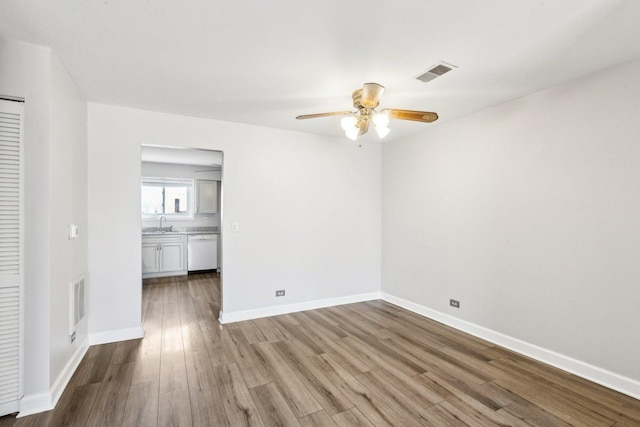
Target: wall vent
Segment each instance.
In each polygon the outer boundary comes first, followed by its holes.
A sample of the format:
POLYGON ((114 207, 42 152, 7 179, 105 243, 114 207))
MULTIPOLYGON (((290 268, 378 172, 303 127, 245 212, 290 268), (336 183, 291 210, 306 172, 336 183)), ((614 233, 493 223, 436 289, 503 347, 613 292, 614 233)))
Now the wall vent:
POLYGON ((69 310, 69 335, 73 335, 76 327, 85 314, 85 277, 81 277, 69 283, 69 295, 70 299, 69 310))
POLYGON ((415 77, 416 79, 421 81, 425 83, 433 80, 436 78, 441 76, 457 67, 453 65, 443 62, 441 62, 431 67, 425 72, 415 77))

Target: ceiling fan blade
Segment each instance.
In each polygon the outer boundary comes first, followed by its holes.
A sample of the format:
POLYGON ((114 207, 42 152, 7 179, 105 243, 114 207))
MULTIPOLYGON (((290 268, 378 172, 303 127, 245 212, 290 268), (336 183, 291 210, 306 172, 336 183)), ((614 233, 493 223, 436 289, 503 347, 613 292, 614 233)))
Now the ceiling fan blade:
POLYGON ((347 115, 354 114, 352 111, 342 111, 338 112, 335 112, 321 113, 302 115, 297 116, 296 119, 307 119, 324 117, 333 116, 347 115))
POLYGON ((381 85, 376 83, 365 83, 362 90, 360 102, 361 105, 367 108, 375 108, 379 104, 379 100, 385 88, 381 85))
POLYGON ((384 109, 380 112, 388 114, 389 118, 407 120, 430 123, 438 119, 438 115, 434 112, 418 111, 411 110, 393 109, 384 109))
POLYGON ((360 128, 358 135, 363 135, 367 133, 368 132, 369 124, 369 120, 360 120, 359 125, 358 123, 359 130, 360 128))

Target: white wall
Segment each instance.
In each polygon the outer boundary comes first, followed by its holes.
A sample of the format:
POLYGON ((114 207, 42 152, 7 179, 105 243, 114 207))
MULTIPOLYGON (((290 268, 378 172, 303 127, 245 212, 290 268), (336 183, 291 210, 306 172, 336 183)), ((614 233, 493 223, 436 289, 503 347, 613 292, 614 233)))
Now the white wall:
POLYGON ((140 327, 140 236, 139 193, 141 144, 220 150, 224 152, 223 239, 224 285, 223 308, 226 313, 375 292, 380 290, 380 145, 369 144, 360 148, 343 140, 212 120, 193 118, 89 103, 89 265, 92 281, 90 333, 140 327), (275 299, 275 289, 287 289, 287 297, 275 299), (237 234, 230 231, 230 222, 239 222, 240 230, 237 234))
MULTIPOLYGON (((141 167, 141 173, 143 177, 155 177, 197 179, 221 181, 222 175, 222 171, 206 171, 211 168, 207 166, 148 162, 142 162, 141 167)), ((163 226, 186 227, 220 227, 220 212, 213 214, 194 214, 194 218, 189 220, 168 218, 165 223, 163 220, 163 226)), ((142 227, 159 227, 159 220, 156 218, 142 220, 142 227)), ((218 182, 218 202, 220 195, 220 182, 218 182)), ((177 152, 183 152, 186 150, 173 150, 177 152)), ((194 189, 194 198, 195 196, 195 187, 194 189)))
POLYGON ((389 294, 586 363, 636 381, 640 380, 640 346, 636 332, 640 319, 640 122, 637 117, 640 107, 640 62, 636 62, 529 96, 438 126, 412 139, 383 146, 383 239, 382 290, 389 294), (461 300, 461 309, 449 308, 449 298, 461 300))
MULTIPOLYGON (((50 179, 49 177, 51 246, 50 307, 51 370, 50 377, 52 383, 56 380, 77 349, 87 339, 87 316, 81 321, 76 329, 76 339, 72 345, 69 335, 69 282, 87 273, 87 240, 88 236, 87 205, 87 104, 66 70, 56 57, 52 55, 51 60, 50 146, 50 179), (69 224, 79 225, 79 237, 70 241, 68 233, 69 224)), ((86 277, 87 292, 90 292, 90 282, 86 277)))
POLYGON ((68 282, 87 271, 87 209, 86 104, 64 67, 48 49, 12 40, 0 39, 0 95, 25 98, 25 153, 24 157, 25 183, 25 312, 24 397, 21 402, 20 411, 25 414, 49 409, 73 371, 73 357, 87 335, 87 321, 79 326, 76 343, 71 345, 68 334, 68 282), (77 223, 81 232, 79 239, 68 241, 68 223, 77 223))
POLYGON ((50 228, 50 213, 48 181, 49 177, 49 108, 50 86, 50 50, 25 43, 0 38, 0 95, 25 98, 25 160, 25 258, 24 262, 25 280, 25 322, 24 389, 25 395, 30 396, 48 392, 50 384, 49 335, 49 284, 50 262, 49 244, 50 228))

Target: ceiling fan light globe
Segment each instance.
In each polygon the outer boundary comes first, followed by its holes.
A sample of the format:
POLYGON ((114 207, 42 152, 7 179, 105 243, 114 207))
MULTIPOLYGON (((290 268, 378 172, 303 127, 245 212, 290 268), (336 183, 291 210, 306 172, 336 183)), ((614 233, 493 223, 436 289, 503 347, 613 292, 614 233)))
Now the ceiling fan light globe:
POLYGON ((348 138, 355 141, 357 138, 359 134, 359 128, 355 127, 350 128, 352 129, 345 130, 345 133, 348 138))
POLYGON ((350 131, 353 128, 357 129, 356 126, 358 119, 354 116, 345 116, 341 121, 341 125, 342 129, 346 132, 350 131))
POLYGON ((389 116, 385 113, 375 113, 372 117, 373 124, 377 127, 381 127, 385 128, 388 126, 389 122, 389 116))
POLYGON ((384 126, 376 126, 375 129, 380 139, 384 138, 385 137, 389 134, 390 130, 388 127, 384 126))

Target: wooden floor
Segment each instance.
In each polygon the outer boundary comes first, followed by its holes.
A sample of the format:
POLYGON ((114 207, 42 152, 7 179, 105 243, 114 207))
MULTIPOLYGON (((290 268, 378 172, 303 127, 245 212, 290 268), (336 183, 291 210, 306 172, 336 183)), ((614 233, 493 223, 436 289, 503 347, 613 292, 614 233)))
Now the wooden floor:
POLYGON ((532 426, 640 426, 640 401, 547 366, 378 300, 221 326, 216 320, 220 306, 218 277, 210 274, 168 279, 155 279, 144 284, 143 301, 144 339, 90 347, 54 411, 21 418, 3 417, 0 426, 146 426, 299 425, 490 426, 495 425, 532 426))

